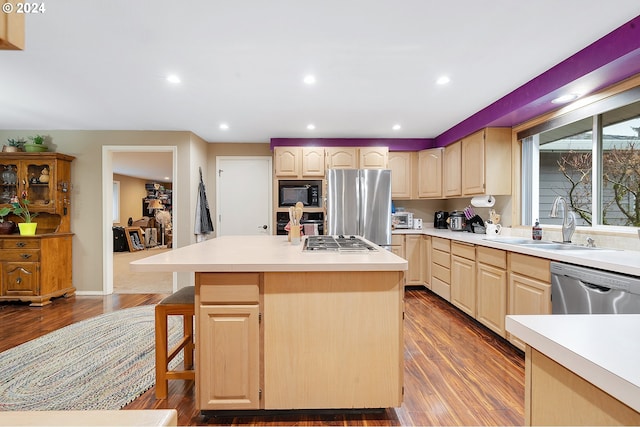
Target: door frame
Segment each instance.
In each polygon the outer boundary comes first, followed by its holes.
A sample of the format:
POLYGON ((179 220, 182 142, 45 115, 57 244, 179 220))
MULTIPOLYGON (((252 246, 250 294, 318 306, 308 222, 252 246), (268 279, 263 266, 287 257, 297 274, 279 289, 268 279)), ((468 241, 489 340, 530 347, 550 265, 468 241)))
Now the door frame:
MULTIPOLYGON (((221 206, 220 199, 220 180, 218 180, 221 160, 264 160, 268 162, 269 170, 273 171, 273 158, 270 156, 216 156, 216 167, 215 171, 216 181, 216 209, 215 218, 216 230, 220 230, 221 226, 219 220, 220 216, 219 207, 221 206)), ((273 174, 270 178, 268 188, 268 216, 269 220, 268 225, 272 235, 275 234, 274 224, 273 196, 273 174)))
MULTIPOLYGON (((177 190, 179 187, 178 183, 177 164, 177 146, 136 146, 132 145, 120 146, 116 145, 106 146, 102 146, 102 196, 103 216, 102 220, 103 258, 103 280, 102 295, 108 295, 113 294, 113 199, 113 152, 168 152, 172 153, 172 202, 174 206, 178 206, 179 195, 177 190)), ((178 216, 177 209, 174 209, 172 216, 172 227, 174 236, 178 236, 178 216)), ((173 292, 177 291, 177 272, 173 272, 173 292)), ((177 239, 173 239, 172 249, 176 247, 177 239)))

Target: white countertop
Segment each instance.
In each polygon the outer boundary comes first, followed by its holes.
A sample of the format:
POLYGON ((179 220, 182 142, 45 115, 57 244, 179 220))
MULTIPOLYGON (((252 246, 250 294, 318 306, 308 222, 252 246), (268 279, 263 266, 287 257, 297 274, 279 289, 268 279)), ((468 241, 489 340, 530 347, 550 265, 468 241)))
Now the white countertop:
POLYGON ((529 246, 521 246, 500 242, 500 238, 511 237, 509 236, 499 236, 492 238, 484 234, 479 234, 427 227, 421 230, 403 229, 395 229, 392 234, 420 234, 446 238, 453 240, 525 254, 578 265, 637 276, 640 276, 640 252, 600 248, 596 250, 563 251, 543 249, 529 246))
POLYGON ((531 346, 640 413, 640 314, 619 315, 512 315, 506 317, 506 329, 531 346))
POLYGON ((296 245, 289 243, 286 236, 259 235, 261 236, 223 236, 169 251, 132 262, 130 266, 132 271, 151 272, 167 271, 174 272, 262 272, 303 271, 307 272, 320 271, 405 271, 408 267, 408 261, 380 247, 374 252, 360 252, 350 253, 329 251, 323 252, 302 252, 302 243, 296 245))

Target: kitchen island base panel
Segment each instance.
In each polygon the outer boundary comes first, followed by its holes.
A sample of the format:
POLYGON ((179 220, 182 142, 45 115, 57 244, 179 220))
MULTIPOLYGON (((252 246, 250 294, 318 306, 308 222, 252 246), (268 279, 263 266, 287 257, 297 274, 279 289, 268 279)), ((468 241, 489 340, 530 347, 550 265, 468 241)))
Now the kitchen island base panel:
POLYGON ((528 345, 526 349, 525 410, 525 425, 640 425, 640 414, 631 408, 528 345))
POLYGON ((398 407, 402 402, 403 368, 403 272, 397 272, 289 272, 264 274, 264 409, 375 408, 398 407))

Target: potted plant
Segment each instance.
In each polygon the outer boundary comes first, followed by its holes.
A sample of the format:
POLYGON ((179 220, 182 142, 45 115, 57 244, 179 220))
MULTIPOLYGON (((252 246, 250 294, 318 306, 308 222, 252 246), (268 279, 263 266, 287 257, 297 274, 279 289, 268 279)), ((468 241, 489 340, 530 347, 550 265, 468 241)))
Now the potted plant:
POLYGON ((11 214, 11 209, 7 207, 2 207, 4 208, 0 208, 0 234, 11 234, 15 231, 16 225, 13 221, 5 220, 5 218, 10 212, 11 214))
POLYGON ((41 135, 36 135, 28 138, 32 143, 25 143, 24 146, 25 151, 30 152, 44 152, 48 150, 48 146, 44 145, 45 137, 41 135))
POLYGON ((26 142, 23 138, 18 138, 16 139, 10 138, 7 139, 8 145, 3 145, 3 152, 13 152, 22 151, 26 142))
POLYGON ((24 191, 21 196, 22 197, 14 196, 11 201, 12 209, 13 214, 21 218, 24 222, 17 224, 21 235, 35 235, 37 223, 31 221, 39 214, 37 213, 33 213, 29 211, 28 206, 30 202, 26 198, 26 194, 24 191))

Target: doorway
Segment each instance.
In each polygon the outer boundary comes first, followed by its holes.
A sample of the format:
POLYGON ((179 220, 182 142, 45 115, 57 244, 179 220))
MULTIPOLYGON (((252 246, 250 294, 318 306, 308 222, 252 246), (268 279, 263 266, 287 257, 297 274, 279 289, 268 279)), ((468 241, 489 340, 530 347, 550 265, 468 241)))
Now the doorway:
POLYGON ((218 156, 216 160, 216 205, 217 213, 215 221, 217 225, 217 236, 230 235, 241 235, 272 234, 272 181, 272 158, 264 156, 218 156))
MULTIPOLYGON (((132 156, 136 153, 143 153, 150 156, 154 153, 164 154, 169 153, 171 157, 171 164, 172 200, 175 207, 177 204, 179 196, 177 192, 178 185, 177 170, 177 146, 103 146, 102 154, 103 214, 103 294, 107 295, 114 293, 114 271, 116 267, 114 263, 113 240, 113 190, 114 154, 126 153, 132 156)), ((176 208, 172 213, 173 232, 176 236, 178 222, 176 208)), ((168 273, 172 275, 171 286, 173 292, 177 291, 177 273, 168 273)), ((133 290, 127 291, 133 293, 149 293, 150 288, 142 286, 139 291, 133 290)), ((126 266, 131 261, 125 261, 126 266)), ((121 222, 127 220, 121 218, 121 222)), ((150 275, 149 279, 154 280, 150 275)), ((154 254, 149 252, 149 256, 154 254)), ((175 247, 175 242, 172 247, 175 247)))

